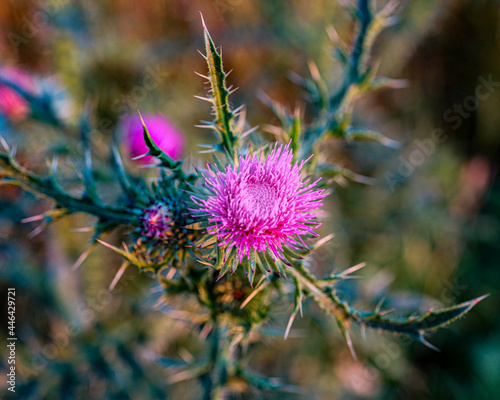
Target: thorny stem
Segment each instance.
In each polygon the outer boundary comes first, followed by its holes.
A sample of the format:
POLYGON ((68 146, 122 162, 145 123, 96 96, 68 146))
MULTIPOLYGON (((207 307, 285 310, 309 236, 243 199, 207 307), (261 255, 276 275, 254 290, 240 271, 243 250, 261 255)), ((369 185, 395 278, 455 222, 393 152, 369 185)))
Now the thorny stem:
POLYGON ((445 308, 433 308, 419 315, 412 315, 405 317, 387 316, 393 310, 381 311, 379 306, 373 311, 362 311, 352 307, 337 296, 332 286, 323 286, 300 262, 292 267, 288 265, 287 269, 309 293, 321 307, 333 314, 340 328, 353 355, 355 355, 349 335, 348 329, 351 322, 357 323, 364 327, 379 329, 394 333, 405 334, 431 348, 437 349, 425 340, 426 333, 434 331, 439 328, 446 326, 464 315, 487 295, 445 308))
POLYGON ((325 118, 318 127, 310 131, 305 131, 305 140, 310 143, 302 149, 304 152, 318 154, 318 148, 321 138, 324 137, 325 133, 336 128, 338 123, 338 113, 339 109, 349 92, 351 87, 358 84, 360 80, 360 65, 367 34, 372 20, 372 16, 369 6, 369 0, 358 0, 357 13, 360 24, 359 31, 351 51, 348 68, 343 81, 339 89, 331 96, 330 103, 326 106, 325 118))
MULTIPOLYGON (((216 303, 211 312, 211 319, 212 327, 207 373, 200 377, 204 388, 204 400, 223 400, 227 398, 227 393, 226 386, 230 377, 237 375, 239 369, 238 364, 242 354, 241 342, 244 336, 241 332, 235 335, 231 334, 230 323, 223 321, 222 316, 216 303)), ((210 270, 206 286, 209 298, 209 302, 218 302, 214 292, 219 272, 214 269, 210 270)))
POLYGON ((307 288, 310 293, 327 308, 331 310, 333 314, 342 318, 350 318, 354 319, 354 317, 347 306, 332 292, 327 293, 323 287, 319 286, 315 277, 301 265, 292 267, 287 266, 287 271, 297 279, 303 287, 307 288))
MULTIPOLYGON (((209 357, 209 370, 206 376, 202 377, 205 390, 204 400, 214 400, 223 399, 222 389, 226 381, 226 359, 225 361, 227 342, 228 339, 226 329, 220 320, 220 316, 216 304, 213 303, 211 321, 213 326, 211 334, 211 341, 209 357)), ((210 302, 215 303, 217 300, 214 291, 217 278, 217 271, 213 268, 209 273, 207 284, 207 289, 210 302)))
POLYGON ((64 191, 59 185, 53 175, 44 178, 24 168, 17 163, 13 157, 7 154, 0 154, 0 165, 2 172, 8 179, 4 178, 6 182, 23 187, 27 191, 46 197, 55 201, 59 207, 67 209, 69 213, 74 212, 83 212, 94 216, 102 220, 119 224, 129 224, 135 215, 132 210, 104 204, 96 199, 90 199, 86 196, 76 197, 64 191))
POLYGON ((368 0, 358 0, 358 6, 357 10, 360 23, 359 32, 357 36, 351 52, 348 72, 341 88, 330 101, 330 110, 334 112, 346 95, 349 89, 352 85, 357 84, 360 78, 360 62, 363 51, 368 29, 372 20, 372 17, 369 8, 368 0))
POLYGON ((202 18, 204 32, 204 36, 206 52, 206 57, 209 73, 208 77, 211 87, 213 108, 215 116, 214 127, 220 136, 222 144, 231 158, 235 158, 235 146, 236 138, 231 125, 231 120, 235 117, 230 107, 228 98, 231 92, 226 86, 226 82, 227 74, 224 72, 221 55, 217 50, 215 45, 202 18))

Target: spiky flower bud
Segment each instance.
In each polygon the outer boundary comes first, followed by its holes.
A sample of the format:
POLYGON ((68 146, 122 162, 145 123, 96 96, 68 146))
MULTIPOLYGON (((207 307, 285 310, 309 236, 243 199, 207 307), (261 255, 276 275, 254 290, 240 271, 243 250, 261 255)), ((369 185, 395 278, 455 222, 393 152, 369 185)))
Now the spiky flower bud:
POLYGON ((170 209, 164 204, 156 203, 149 207, 142 210, 145 213, 139 217, 143 228, 142 235, 148 238, 162 240, 167 240, 172 234, 172 227, 175 223, 172 219, 170 209))
POLYGON ((135 223, 133 251, 131 251, 129 261, 137 266, 149 269, 157 270, 165 266, 177 266, 182 263, 190 252, 190 247, 194 238, 194 233, 188 226, 191 221, 186 208, 186 193, 176 182, 173 178, 162 174, 157 183, 153 185, 150 199, 140 210, 139 215, 135 223))

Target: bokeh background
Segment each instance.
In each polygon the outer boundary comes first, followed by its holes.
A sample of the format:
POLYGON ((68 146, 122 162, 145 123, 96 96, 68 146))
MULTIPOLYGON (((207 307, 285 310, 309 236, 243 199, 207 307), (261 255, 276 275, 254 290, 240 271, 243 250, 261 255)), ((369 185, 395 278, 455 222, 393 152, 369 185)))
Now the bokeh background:
MULTIPOLYGON (((314 257, 313 271, 320 275, 366 261, 361 280, 341 285, 342 294, 361 307, 373 307, 383 299, 383 308, 397 307, 409 313, 435 305, 450 305, 488 293, 492 294, 466 317, 428 339, 442 351, 437 352, 404 338, 372 332, 353 334, 359 360, 352 359, 333 320, 309 303, 286 341, 281 338, 290 312, 284 305, 267 326, 277 334, 254 345, 247 363, 258 372, 301 387, 303 392, 278 395, 249 391, 241 398, 310 399, 500 399, 500 272, 500 184, 498 173, 500 150, 500 3, 492 0, 414 0, 404 5, 393 25, 383 33, 377 45, 381 76, 409 80, 406 88, 379 92, 356 102, 355 124, 378 130, 404 144, 398 151, 376 144, 348 145, 333 141, 324 149, 330 161, 376 179, 375 185, 336 185, 328 201, 322 234, 336 233, 332 244, 314 257), (443 131, 436 142, 436 128, 443 131)), ((164 113, 184 135, 188 145, 184 155, 194 162, 202 157, 196 144, 214 140, 194 125, 209 114, 208 104, 193 97, 205 93, 203 81, 193 71, 205 73, 204 59, 196 51, 203 48, 200 10, 216 42, 221 44, 230 82, 240 88, 231 98, 235 105, 246 104, 249 123, 265 128, 277 122, 258 96, 262 91, 291 109, 304 103, 304 93, 293 82, 293 73, 308 76, 308 61, 313 60, 332 87, 340 77, 339 63, 333 58, 327 27, 334 25, 342 39, 349 43, 356 28, 349 13, 337 1, 261 0, 168 0, 141 2, 130 0, 3 0, 0 4, 0 64, 20 68, 38 78, 38 82, 60 98, 60 111, 64 118, 73 119, 89 104, 96 110, 94 137, 98 164, 107 162, 111 133, 127 113, 164 113), (158 84, 149 90, 142 89, 152 75, 158 84)), ((154 306, 158 297, 153 280, 129 268, 113 293, 107 289, 121 262, 108 250, 98 247, 76 272, 71 267, 85 248, 89 233, 71 231, 87 225, 85 216, 72 216, 31 239, 27 237, 37 224, 21 224, 21 220, 50 208, 51 204, 11 187, 0 187, 0 288, 17 288, 16 320, 18 369, 16 398, 23 399, 198 399, 201 392, 195 381, 174 382, 180 378, 152 361, 151 353, 188 359, 202 352, 204 343, 188 325, 171 319, 154 306)), ((77 138, 62 134, 45 123, 1 121, 1 129, 8 142, 18 144, 18 156, 29 166, 43 165, 47 155, 65 151, 78 160, 77 138)), ((3 378, 6 365, 6 326, 2 325, 0 367, 3 378)), ((2 295, 2 320, 6 320, 6 295, 2 295)), ((0 391, 7 389, 2 377, 0 391)))

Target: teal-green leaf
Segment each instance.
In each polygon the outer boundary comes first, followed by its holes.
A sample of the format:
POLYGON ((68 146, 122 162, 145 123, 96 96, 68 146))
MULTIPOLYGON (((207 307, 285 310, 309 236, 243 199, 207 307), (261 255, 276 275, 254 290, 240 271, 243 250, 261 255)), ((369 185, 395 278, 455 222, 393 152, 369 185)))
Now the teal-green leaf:
POLYGON ((420 337, 422 333, 429 332, 445 326, 463 316, 475 306, 479 302, 489 295, 485 295, 475 299, 456 305, 450 307, 431 310, 424 314, 416 317, 398 318, 390 317, 376 313, 355 312, 362 323, 367 326, 393 332, 409 334, 416 338, 420 337))

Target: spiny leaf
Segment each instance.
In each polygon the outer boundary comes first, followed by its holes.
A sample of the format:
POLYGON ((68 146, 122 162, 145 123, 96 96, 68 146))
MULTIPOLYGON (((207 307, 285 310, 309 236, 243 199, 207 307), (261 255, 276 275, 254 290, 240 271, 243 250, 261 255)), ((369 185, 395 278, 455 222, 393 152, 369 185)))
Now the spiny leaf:
POLYGON ((231 268, 233 263, 233 259, 235 259, 236 249, 235 247, 230 247, 232 248, 228 251, 226 248, 225 259, 224 261, 223 259, 223 264, 221 265, 219 274, 218 279, 222 278, 231 268))
POLYGON ((349 321, 340 317, 339 315, 334 315, 340 330, 345 340, 351 354, 354 359, 358 359, 357 358, 349 332, 349 321))
POLYGON ((224 260, 226 252, 226 246, 217 246, 217 258, 216 263, 214 267, 218 269, 220 269, 224 263, 225 260, 224 260))
POLYGON ((210 82, 213 105, 215 116, 214 126, 220 137, 222 143, 230 155, 234 155, 234 145, 236 141, 236 137, 231 124, 234 114, 231 110, 228 99, 230 92, 226 85, 226 80, 227 74, 224 72, 221 55, 219 54, 202 17, 202 21, 204 34, 206 57, 209 72, 208 77, 210 82))
POLYGON ((295 156, 299 153, 299 149, 300 139, 302 132, 302 124, 300 110, 298 107, 295 111, 292 123, 289 130, 289 135, 294 156, 295 156))
POLYGON ((323 175, 329 176, 333 178, 340 177, 344 178, 350 181, 369 185, 375 183, 374 179, 356 173, 347 169, 333 165, 325 164, 318 165, 318 169, 323 175))
POLYGON ((393 332, 409 334, 418 340, 424 333, 429 332, 448 325, 459 318, 463 316, 472 309, 475 305, 489 295, 484 295, 475 299, 460 304, 445 308, 430 310, 426 313, 420 316, 403 318, 393 318, 385 316, 380 313, 373 313, 357 311, 354 312, 354 317, 367 326, 393 332))
POLYGON ((253 286, 253 281, 255 274, 255 268, 256 262, 255 253, 256 252, 252 251, 249 256, 243 259, 243 263, 244 271, 248 279, 251 286, 253 286))
POLYGON ((224 163, 220 160, 218 156, 214 153, 213 155, 214 161, 214 163, 219 171, 224 171, 225 167, 224 163))
POLYGON ((398 5, 399 1, 395 0, 390 0, 384 7, 381 11, 374 15, 374 16, 370 22, 369 28, 368 28, 365 41, 365 47, 367 50, 365 53, 368 58, 371 50, 376 39, 379 35, 386 27, 390 26, 393 20, 392 14, 398 5))
POLYGON ((349 268, 338 273, 333 273, 327 278, 319 279, 318 282, 323 283, 330 284, 336 282, 340 280, 357 278, 357 276, 350 275, 353 273, 366 266, 366 263, 363 262, 349 268))
POLYGON ((409 82, 404 79, 394 79, 382 77, 378 77, 373 79, 370 83, 368 90, 373 91, 383 89, 400 89, 405 88, 409 86, 409 82))
POLYGON ((237 257, 236 253, 231 263, 231 273, 234 274, 239 264, 238 255, 237 257))
POLYGON ((376 131, 363 129, 349 129, 345 135, 346 139, 355 140, 359 140, 376 141, 388 147, 394 148, 398 148, 402 145, 399 142, 392 139, 386 137, 380 133, 376 131))
POLYGON ((272 266, 271 266, 266 257, 265 254, 261 254, 260 258, 258 255, 258 260, 259 260, 262 266, 267 273, 271 273, 273 270, 272 266))
POLYGON ((253 281, 255 276, 256 270, 256 252, 254 251, 253 250, 250 254, 250 262, 249 281, 251 286, 253 287, 253 281))
POLYGON ((168 263, 168 260, 161 264, 150 264, 143 261, 139 259, 135 256, 127 249, 123 250, 101 240, 97 239, 98 242, 110 249, 119 254, 123 257, 130 263, 141 269, 147 270, 154 271, 158 269, 163 265, 168 263))
POLYGON ((287 246, 285 246, 284 245, 283 250, 284 255, 289 257, 294 260, 303 260, 304 258, 301 254, 297 254, 300 253, 291 249, 287 246))
POLYGON ((284 339, 286 340, 288 336, 291 329, 291 327, 295 318, 299 311, 300 310, 302 310, 302 294, 303 294, 301 286, 299 280, 295 277, 293 277, 294 283, 295 283, 294 304, 294 308, 291 315, 284 334, 284 339))
POLYGON ((269 249, 267 249, 263 256, 267 262, 270 268, 271 269, 277 271, 280 276, 283 275, 287 276, 281 264, 280 260, 275 259, 274 255, 273 255, 269 249))

